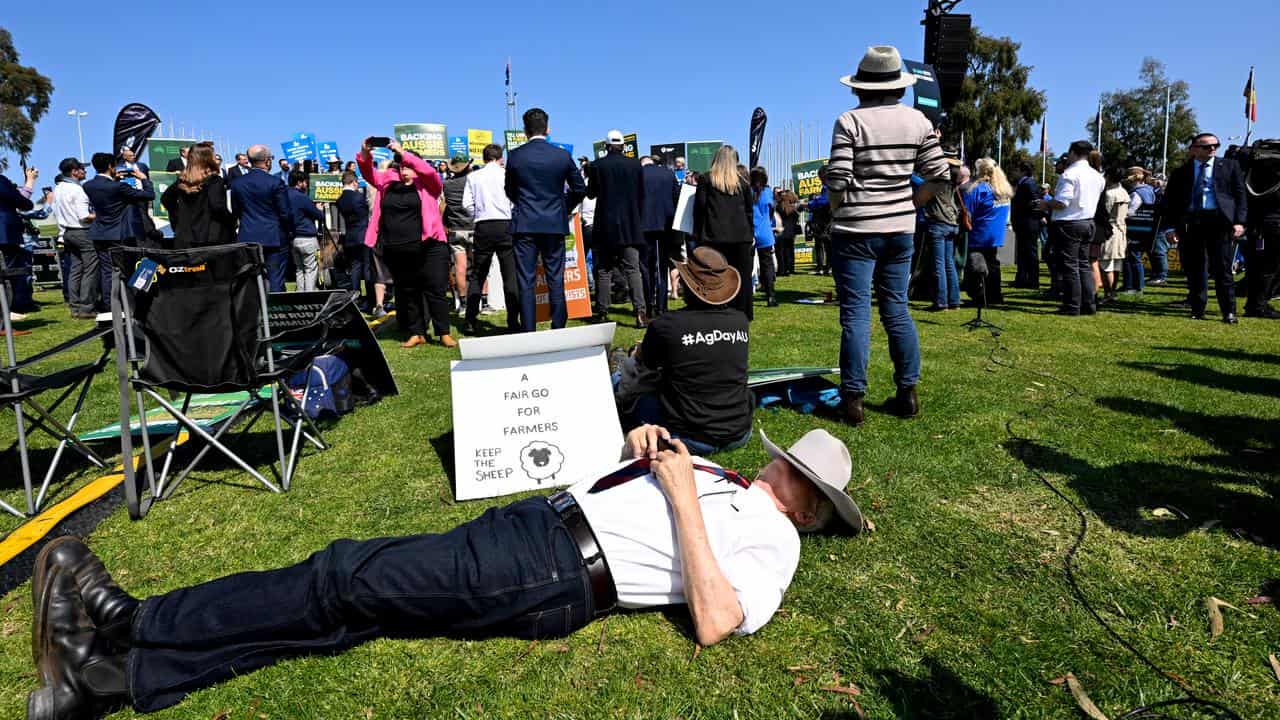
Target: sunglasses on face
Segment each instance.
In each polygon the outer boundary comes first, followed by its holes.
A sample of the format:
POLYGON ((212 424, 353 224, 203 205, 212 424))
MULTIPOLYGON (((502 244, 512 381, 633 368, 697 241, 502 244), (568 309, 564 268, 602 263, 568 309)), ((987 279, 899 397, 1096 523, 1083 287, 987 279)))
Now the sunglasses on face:
POLYGON ((1210 149, 1216 149, 1221 146, 1218 144, 1197 144, 1192 146, 1193 148, 1210 149))

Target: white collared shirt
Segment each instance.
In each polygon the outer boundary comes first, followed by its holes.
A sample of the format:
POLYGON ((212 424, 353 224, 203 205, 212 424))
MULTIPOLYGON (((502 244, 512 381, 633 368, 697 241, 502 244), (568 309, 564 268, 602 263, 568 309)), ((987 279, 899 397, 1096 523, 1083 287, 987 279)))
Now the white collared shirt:
POLYGON ((1068 167, 1060 177, 1052 198, 1066 205, 1065 209, 1055 209, 1052 214, 1052 222, 1064 222, 1086 220, 1093 220, 1099 200, 1105 187, 1105 179, 1084 160, 1079 160, 1068 167))
POLYGON ((492 220, 511 220, 511 205, 505 191, 505 169, 501 163, 495 161, 488 163, 480 169, 469 173, 464 189, 462 204, 469 211, 476 222, 492 220))
MULTIPOLYGON (((695 469, 695 480, 710 548, 720 569, 734 589, 745 619, 735 632, 741 635, 753 633, 766 624, 777 610, 798 565, 800 544, 797 530, 761 487, 741 488, 712 473, 695 469)), ((673 604, 686 604, 680 554, 671 507, 657 480, 650 474, 594 494, 589 493, 597 478, 580 482, 568 489, 582 508, 608 562, 616 587, 620 607, 641 608, 673 604)), ((600 474, 600 478, 630 463, 624 462, 600 474)), ((712 466, 712 462, 695 457, 694 464, 712 466)))
POLYGON ((87 195, 78 182, 64 180, 56 184, 53 191, 52 206, 52 214, 58 226, 63 229, 79 229, 89 227, 83 220, 93 212, 87 195))

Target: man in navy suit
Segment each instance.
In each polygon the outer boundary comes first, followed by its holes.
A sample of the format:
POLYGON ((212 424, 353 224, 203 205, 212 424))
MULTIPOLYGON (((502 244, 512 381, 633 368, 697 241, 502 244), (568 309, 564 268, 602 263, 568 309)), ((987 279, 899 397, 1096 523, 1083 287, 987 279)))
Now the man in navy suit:
POLYGON ((99 285, 99 311, 106 312, 110 307, 111 273, 110 248, 117 246, 137 246, 146 235, 146 228, 142 220, 146 206, 156 198, 152 184, 142 168, 135 168, 130 177, 139 187, 129 183, 117 170, 115 158, 111 153, 95 153, 91 161, 97 175, 82 186, 94 210, 95 218, 88 231, 88 238, 94 245, 98 259, 99 285))
POLYGON ((1193 319, 1203 319, 1207 300, 1207 274, 1213 275, 1222 322, 1236 325, 1234 283, 1232 269, 1237 241, 1243 237, 1247 218, 1247 204, 1244 175, 1236 160, 1215 157, 1220 142, 1212 133, 1201 133, 1192 140, 1190 147, 1191 159, 1172 174, 1164 197, 1162 215, 1180 249, 1180 255, 1187 277, 1193 319))
POLYGON ((235 153, 235 164, 225 172, 226 181, 229 185, 232 181, 249 173, 250 167, 248 157, 245 153, 235 153))
POLYGON ((267 172, 273 156, 267 146, 259 144, 249 148, 247 153, 252 169, 231 184, 232 211, 239 221, 238 242, 255 243, 262 246, 268 274, 270 292, 284 292, 289 240, 292 236, 292 224, 286 186, 267 172))
POLYGON ((524 331, 534 331, 536 324, 535 278, 537 261, 541 257, 548 286, 552 329, 564 328, 568 319, 564 291, 564 237, 569 232, 568 213, 581 202, 586 190, 582 177, 569 152, 547 143, 548 114, 540 108, 532 108, 522 116, 528 143, 508 152, 504 191, 512 204, 511 230, 517 265, 517 276, 521 301, 521 315, 524 331))
POLYGON ((641 158, 645 188, 642 221, 649 256, 646 268, 650 276, 646 281, 650 313, 655 316, 667 310, 670 273, 676 261, 683 260, 683 240, 671 229, 680 192, 680 186, 675 173, 663 164, 661 156, 641 158))

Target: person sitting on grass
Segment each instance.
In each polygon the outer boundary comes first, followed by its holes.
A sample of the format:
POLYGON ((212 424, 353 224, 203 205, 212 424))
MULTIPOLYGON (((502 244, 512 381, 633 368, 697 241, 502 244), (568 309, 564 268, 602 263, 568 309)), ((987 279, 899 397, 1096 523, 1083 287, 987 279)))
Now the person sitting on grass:
POLYGON ((751 435, 753 401, 747 385, 749 321, 732 303, 740 288, 741 277, 720 252, 708 247, 695 248, 686 263, 675 263, 685 289, 686 307, 660 316, 651 322, 634 356, 623 361, 615 393, 625 427, 649 423, 666 426, 696 454, 706 455, 742 447, 751 435))
POLYGON ((855 532, 864 526, 859 508, 845 491, 852 471, 848 448, 825 430, 811 430, 785 452, 760 433, 771 461, 751 480, 690 454, 686 445, 661 426, 644 425, 628 434, 620 463, 548 497, 527 498, 487 512, 447 533, 364 540, 338 540, 296 566, 236 574, 138 601, 120 588, 83 541, 67 536, 52 541, 38 554, 33 575, 33 654, 44 686, 28 696, 28 720, 92 717, 128 703, 139 713, 170 707, 192 692, 295 656, 333 654, 379 637, 480 636, 506 635, 529 639, 565 636, 615 609, 687 604, 697 642, 704 646, 761 629, 777 610, 799 562, 799 532, 821 531, 835 516, 855 532))

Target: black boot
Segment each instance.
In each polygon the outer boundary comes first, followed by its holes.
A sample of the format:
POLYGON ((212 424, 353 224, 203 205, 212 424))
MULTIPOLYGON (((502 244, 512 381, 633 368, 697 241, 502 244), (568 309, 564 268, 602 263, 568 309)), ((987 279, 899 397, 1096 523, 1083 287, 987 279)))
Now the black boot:
POLYGON ((133 617, 140 603, 116 584, 101 562, 80 539, 66 536, 49 543, 41 554, 47 566, 58 566, 71 570, 88 615, 101 635, 124 651, 131 646, 129 635, 133 617))
POLYGON ((843 403, 843 418, 846 423, 854 427, 860 426, 864 421, 864 394, 853 394, 845 397, 843 403))
POLYGON ((44 611, 41 622, 33 626, 33 641, 37 646, 37 667, 45 686, 29 695, 27 713, 28 720, 86 720, 121 706, 127 701, 126 656, 113 651, 108 641, 98 632, 88 615, 73 572, 67 567, 57 567, 48 573, 49 580, 41 598, 44 611))
POLYGON ((895 413, 903 418, 913 418, 919 415, 920 408, 914 385, 913 386, 899 388, 893 402, 895 413))

